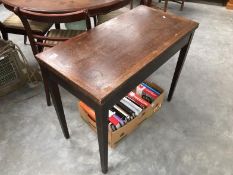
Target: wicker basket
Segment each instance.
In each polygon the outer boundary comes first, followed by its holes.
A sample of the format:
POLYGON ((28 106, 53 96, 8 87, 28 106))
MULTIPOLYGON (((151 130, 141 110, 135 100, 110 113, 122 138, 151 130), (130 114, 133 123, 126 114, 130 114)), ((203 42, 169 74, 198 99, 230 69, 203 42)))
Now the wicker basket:
POLYGON ((22 61, 20 59, 18 51, 16 48, 15 44, 10 41, 5 41, 1 39, 0 40, 0 96, 6 95, 8 93, 20 87, 26 83, 26 78, 22 61))

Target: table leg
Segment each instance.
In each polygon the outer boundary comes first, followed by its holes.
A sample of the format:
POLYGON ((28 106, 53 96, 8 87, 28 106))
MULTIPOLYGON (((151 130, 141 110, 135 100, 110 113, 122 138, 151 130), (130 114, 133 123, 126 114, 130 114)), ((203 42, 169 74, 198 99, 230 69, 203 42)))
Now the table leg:
POLYGON ((165 13, 167 11, 168 1, 169 0, 165 0, 164 11, 165 13))
POLYGON ((56 110, 57 116, 59 120, 59 122, 61 126, 63 133, 66 139, 68 139, 70 137, 66 121, 64 112, 62 103, 60 94, 58 84, 54 81, 50 80, 49 82, 49 86, 51 95, 55 110, 56 110))
POLYGON ((51 102, 49 90, 48 78, 47 80, 48 75, 47 71, 41 66, 40 65, 43 80, 45 93, 46 96, 47 106, 51 106, 51 102))
POLYGON ((181 72, 187 55, 192 39, 194 33, 193 32, 190 36, 188 43, 181 49, 178 59, 177 63, 173 77, 171 85, 168 96, 168 101, 171 101, 172 98, 178 81, 179 77, 181 72))
POLYGON ((98 138, 99 148, 100 158, 102 171, 103 173, 107 173, 108 169, 108 110, 100 109, 96 109, 95 111, 96 115, 97 129, 98 138))
POLYGON ((97 25, 97 15, 95 15, 94 17, 93 15, 94 23, 94 27, 98 26, 97 25))

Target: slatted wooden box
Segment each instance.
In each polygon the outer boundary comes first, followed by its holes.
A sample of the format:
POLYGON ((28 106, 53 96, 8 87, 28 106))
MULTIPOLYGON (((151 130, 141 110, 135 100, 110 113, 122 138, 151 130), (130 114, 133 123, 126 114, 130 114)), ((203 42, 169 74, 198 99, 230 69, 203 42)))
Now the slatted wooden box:
MULTIPOLYGON (((148 107, 142 111, 139 115, 129 122, 120 128, 115 131, 113 131, 109 130, 108 135, 108 140, 110 147, 115 148, 117 143, 123 138, 131 133, 146 119, 150 117, 160 109, 162 105, 164 98, 164 90, 157 85, 151 82, 146 82, 149 83, 151 87, 153 87, 161 92, 160 96, 148 107)), ((79 106, 79 103, 77 103, 77 105, 79 109, 80 115, 87 124, 95 131, 97 131, 96 128, 96 123, 91 118, 85 110, 79 106)))

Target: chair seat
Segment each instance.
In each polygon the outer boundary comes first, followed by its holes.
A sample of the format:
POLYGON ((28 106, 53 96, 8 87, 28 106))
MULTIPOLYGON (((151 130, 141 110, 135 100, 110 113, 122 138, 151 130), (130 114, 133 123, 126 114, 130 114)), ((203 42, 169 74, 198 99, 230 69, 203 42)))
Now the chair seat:
POLYGON ((86 24, 86 20, 82 20, 80 21, 68 23, 65 23, 65 26, 67 30, 86 30, 87 29, 86 24))
POLYGON ((129 9, 125 7, 122 8, 114 11, 113 11, 104 15, 99 15, 98 18, 98 24, 101 24, 120 15, 129 11, 131 9, 129 9))
MULTIPOLYGON (((65 30, 57 29, 53 29, 49 31, 48 36, 50 38, 71 38, 85 31, 83 30, 65 30)), ((52 45, 56 45, 64 41, 48 41, 47 39, 46 44, 52 45)))
MULTIPOLYGON (((8 28, 18 29, 20 30, 24 30, 24 27, 20 19, 17 15, 13 14, 11 15, 7 18, 7 19, 3 21, 4 26, 8 28)), ((44 33, 49 30, 49 29, 52 25, 53 24, 44 23, 33 21, 29 21, 30 26, 32 30, 32 31, 42 33, 44 33)))

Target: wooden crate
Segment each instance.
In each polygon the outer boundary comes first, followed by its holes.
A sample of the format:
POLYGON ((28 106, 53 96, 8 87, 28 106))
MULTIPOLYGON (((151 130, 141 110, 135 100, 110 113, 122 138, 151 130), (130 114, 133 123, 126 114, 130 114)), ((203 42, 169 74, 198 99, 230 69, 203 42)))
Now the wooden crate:
MULTIPOLYGON (((161 94, 150 106, 145 109, 136 117, 120 128, 115 131, 113 131, 109 130, 108 135, 108 142, 110 146, 110 147, 115 148, 117 143, 123 138, 131 133, 146 119, 150 117, 161 108, 164 98, 164 90, 155 84, 150 82, 146 82, 149 83, 151 87, 153 87, 157 89, 161 92, 161 94)), ((87 124, 95 131, 97 131, 96 127, 96 123, 91 118, 85 110, 79 106, 79 103, 77 103, 77 105, 79 109, 80 115, 87 124)))

